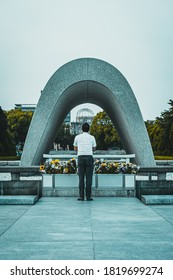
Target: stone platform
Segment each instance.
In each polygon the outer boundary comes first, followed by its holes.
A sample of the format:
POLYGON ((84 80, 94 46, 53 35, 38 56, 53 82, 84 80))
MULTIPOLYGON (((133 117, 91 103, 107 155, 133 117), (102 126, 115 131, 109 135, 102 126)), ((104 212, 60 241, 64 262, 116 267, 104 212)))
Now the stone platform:
POLYGON ((167 205, 172 204, 173 206, 173 195, 143 195, 141 196, 141 200, 144 204, 151 205, 167 205))
POLYGON ((98 197, 91 201, 78 201, 73 197, 63 198, 61 197, 42 198, 34 205, 0 205, 0 260, 173 260, 173 205, 146 205, 136 198, 127 198, 117 197, 113 198, 98 197))
MULTIPOLYGON (((100 188, 102 189, 93 188, 92 191, 92 196, 95 197, 135 197, 136 193, 134 189, 130 190, 120 189, 116 190, 115 188, 100 188)), ((42 187, 42 196, 45 197, 78 197, 79 193, 79 191, 78 187, 60 188, 48 188, 44 187, 43 189, 42 187)))
POLYGON ((36 195, 2 195, 4 196, 0 196, 0 205, 31 205, 35 204, 38 200, 38 196, 36 195))

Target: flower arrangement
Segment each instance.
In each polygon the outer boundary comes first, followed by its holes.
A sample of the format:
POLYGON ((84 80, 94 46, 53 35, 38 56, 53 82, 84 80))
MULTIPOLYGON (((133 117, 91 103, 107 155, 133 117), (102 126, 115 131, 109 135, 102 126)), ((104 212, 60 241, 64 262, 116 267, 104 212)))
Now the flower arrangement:
POLYGON ((115 162, 103 160, 96 160, 94 166, 94 173, 99 174, 136 174, 139 168, 138 166, 132 163, 119 162, 115 162))
POLYGON ((73 158, 67 161, 60 161, 59 159, 51 160, 46 160, 44 164, 40 165, 40 172, 48 174, 76 174, 77 172, 77 167, 76 160, 77 159, 73 158))
MULTIPOLYGON (((136 174, 139 168, 138 166, 132 163, 118 162, 102 160, 95 160, 94 165, 94 173, 97 174, 136 174)), ((40 172, 46 174, 76 174, 77 172, 77 163, 75 158, 73 158, 67 161, 61 161, 58 159, 50 160, 46 160, 45 163, 40 165, 40 172)))

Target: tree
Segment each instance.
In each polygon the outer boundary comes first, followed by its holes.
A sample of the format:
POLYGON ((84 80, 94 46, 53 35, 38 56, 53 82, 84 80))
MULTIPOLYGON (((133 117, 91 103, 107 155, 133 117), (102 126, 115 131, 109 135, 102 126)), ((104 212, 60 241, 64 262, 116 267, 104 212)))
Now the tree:
POLYGON ((0 106, 0 141, 4 140, 4 134, 6 134, 6 133, 8 126, 7 118, 5 113, 0 106))
POLYGON ((90 130, 91 134, 95 136, 97 144, 97 149, 103 150, 107 150, 109 148, 118 148, 122 149, 122 144, 119 137, 118 133, 116 131, 115 127, 114 127, 112 122, 109 117, 104 110, 103 112, 99 112, 94 118, 90 130))
POLYGON ((173 100, 169 100, 168 104, 170 105, 170 108, 161 113, 161 116, 156 118, 156 120, 152 122, 147 121, 146 124, 147 129, 150 139, 154 154, 157 155, 173 155, 173 100))
POLYGON ((6 147, 7 141, 7 129, 8 127, 7 118, 4 111, 3 111, 1 107, 0 108, 0 154, 1 156, 6 154, 6 150, 7 146, 6 147))
POLYGON ((163 150, 161 146, 162 146, 163 130, 161 128, 159 119, 154 120, 156 121, 148 121, 146 122, 146 126, 150 140, 154 155, 161 155, 162 153, 161 154, 160 150, 164 151, 163 150))
POLYGON ((16 145, 20 143, 23 147, 26 137, 29 127, 33 114, 33 112, 29 111, 25 112, 19 109, 13 109, 7 112, 8 127, 9 133, 10 133, 14 143, 16 145))
POLYGON ((71 135, 70 130, 70 125, 63 123, 58 130, 56 137, 54 141, 55 143, 60 144, 60 146, 64 149, 66 149, 68 145, 70 150, 74 149, 73 148, 74 135, 71 135))
POLYGON ((173 155, 173 140, 172 136, 173 120, 173 100, 169 100, 168 104, 170 105, 170 108, 161 113, 161 117, 159 118, 161 127, 162 131, 163 129, 162 144, 163 145, 166 155, 173 155))
POLYGON ((1 106, 0 108, 0 154, 1 156, 14 155, 15 153, 15 149, 8 130, 8 122, 6 114, 6 112, 2 110, 1 106))

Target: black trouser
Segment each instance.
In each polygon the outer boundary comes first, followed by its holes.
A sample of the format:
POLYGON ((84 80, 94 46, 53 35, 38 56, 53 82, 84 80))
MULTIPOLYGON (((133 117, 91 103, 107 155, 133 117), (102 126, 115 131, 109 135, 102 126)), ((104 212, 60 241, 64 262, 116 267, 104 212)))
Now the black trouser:
POLYGON ((79 194, 81 198, 84 198, 85 179, 86 176, 86 198, 90 198, 91 196, 92 177, 93 175, 93 165, 94 159, 93 161, 93 156, 89 155, 81 155, 83 156, 78 156, 78 165, 79 183, 79 194))

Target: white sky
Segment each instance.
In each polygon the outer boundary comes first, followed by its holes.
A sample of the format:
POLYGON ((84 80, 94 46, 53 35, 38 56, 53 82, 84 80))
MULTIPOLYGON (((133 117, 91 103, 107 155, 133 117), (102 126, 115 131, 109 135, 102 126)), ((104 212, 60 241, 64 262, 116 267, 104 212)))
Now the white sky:
MULTIPOLYGON (((0 0, 0 105, 4 111, 14 108, 15 103, 36 104, 42 90, 53 73, 64 64, 76 58, 91 57, 101 59, 115 66, 125 77, 131 86, 139 104, 144 120, 156 118, 163 111, 169 108, 168 104, 169 99, 173 99, 173 0, 168 0, 0 0)), ((92 106, 89 108, 98 108, 92 106)))

